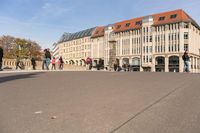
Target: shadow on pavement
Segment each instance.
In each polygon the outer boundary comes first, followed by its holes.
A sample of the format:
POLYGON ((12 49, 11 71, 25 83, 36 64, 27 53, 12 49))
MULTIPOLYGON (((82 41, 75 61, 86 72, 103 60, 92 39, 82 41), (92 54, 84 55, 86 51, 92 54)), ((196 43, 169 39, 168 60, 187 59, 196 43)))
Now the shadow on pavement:
POLYGON ((23 79, 28 78, 34 78, 34 76, 38 75, 43 73, 44 72, 41 72, 37 73, 32 73, 24 74, 12 75, 1 77, 0 78, 0 84, 3 83, 15 80, 23 79))

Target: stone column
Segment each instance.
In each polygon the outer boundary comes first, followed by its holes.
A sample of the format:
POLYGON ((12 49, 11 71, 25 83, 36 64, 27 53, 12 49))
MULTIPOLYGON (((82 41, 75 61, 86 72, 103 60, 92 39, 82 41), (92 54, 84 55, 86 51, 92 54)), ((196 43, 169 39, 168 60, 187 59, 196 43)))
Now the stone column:
POLYGON ((156 57, 152 56, 152 72, 155 72, 155 58, 156 57))
POLYGON ((120 58, 119 61, 119 65, 122 66, 123 62, 123 58, 120 58))
POLYGON ((133 58, 129 57, 129 62, 130 66, 132 63, 132 59, 133 58))
POLYGON ((182 57, 182 55, 179 55, 179 72, 183 72, 184 67, 184 63, 182 57))
POLYGON ((132 36, 132 31, 130 31, 130 39, 129 37, 130 43, 130 48, 129 46, 130 50, 130 55, 133 55, 132 50, 133 46, 132 48, 133 41, 132 43, 133 34, 132 36))
POLYGON ((193 63, 193 68, 192 72, 195 72, 195 66, 194 68, 195 63, 194 62, 195 62, 195 58, 193 57, 192 63, 193 63))
POLYGON ((121 32, 120 34, 120 56, 122 56, 122 38, 123 34, 121 32))
POLYGON ((165 72, 169 72, 169 58, 167 54, 165 57, 165 72))

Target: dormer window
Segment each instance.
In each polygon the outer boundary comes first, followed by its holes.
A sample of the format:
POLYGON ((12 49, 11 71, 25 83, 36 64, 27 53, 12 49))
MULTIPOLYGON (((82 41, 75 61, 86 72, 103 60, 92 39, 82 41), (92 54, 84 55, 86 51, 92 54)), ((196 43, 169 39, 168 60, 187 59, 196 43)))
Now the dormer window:
POLYGON ((141 21, 137 21, 135 24, 137 25, 141 25, 141 21))
POLYGON ((121 28, 121 25, 119 25, 118 24, 117 29, 121 28))
POLYGON ((160 16, 159 21, 163 21, 165 18, 166 17, 161 17, 160 16))
POLYGON ((169 17, 172 19, 173 19, 177 17, 177 14, 174 14, 169 17))
POLYGON ((98 34, 100 32, 98 31, 97 30, 95 34, 98 34))
POLYGON ((124 26, 129 27, 130 25, 130 23, 126 23, 126 25, 124 26))

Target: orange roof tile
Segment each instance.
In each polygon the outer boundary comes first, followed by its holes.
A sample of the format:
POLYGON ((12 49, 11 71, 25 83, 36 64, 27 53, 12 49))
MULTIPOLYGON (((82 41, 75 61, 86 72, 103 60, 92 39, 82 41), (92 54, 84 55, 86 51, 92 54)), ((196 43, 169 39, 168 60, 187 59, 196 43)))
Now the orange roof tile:
MULTIPOLYGON (((180 9, 178 10, 177 10, 161 13, 150 15, 148 16, 152 16, 154 20, 154 25, 153 23, 154 27, 156 25, 161 25, 170 23, 183 22, 191 22, 197 26, 198 27, 199 27, 197 23, 188 15, 181 9, 180 9), (159 21, 160 17, 165 17, 164 20, 159 21), (171 18, 171 15, 175 15, 176 13, 176 17, 175 18, 171 18)), ((128 30, 133 29, 141 28, 141 26, 140 25, 136 25, 137 20, 138 21, 143 21, 141 20, 145 17, 139 17, 141 18, 136 18, 132 19, 119 22, 115 23, 114 26, 114 32, 119 32, 128 30), (130 26, 126 26, 127 23, 130 23, 130 26), (120 25, 122 26, 120 28, 116 28, 120 25)))
POLYGON ((100 37, 104 36, 104 27, 96 27, 96 30, 95 28, 93 35, 92 33, 92 38, 100 37))
POLYGON ((119 22, 115 23, 113 29, 114 27, 114 32, 119 32, 128 30, 132 29, 141 28, 141 24, 143 23, 136 25, 136 22, 139 22, 137 23, 142 22, 142 19, 144 18, 140 17, 140 18, 136 18, 132 19, 119 22), (126 26, 126 24, 131 24, 128 26, 126 26), (121 28, 118 27, 119 25, 120 27, 121 28))
MULTIPOLYGON (((187 14, 181 9, 177 9, 179 10, 170 11, 156 14, 150 15, 148 16, 152 16, 154 20, 153 26, 154 24, 154 26, 158 25, 162 25, 171 23, 184 22, 192 22, 196 27, 200 28, 196 22, 187 14), (175 18, 171 18, 171 15, 175 15, 176 13, 176 17, 175 18), (160 20, 159 21, 160 17, 164 17, 164 20, 160 20)), ((135 18, 128 20, 126 20, 119 22, 113 24, 113 30, 115 33, 124 31, 128 31, 128 30, 141 28, 142 24, 141 26, 142 22, 142 21, 144 17, 137 17, 139 18, 135 18), (141 24, 138 23, 140 23, 141 21, 141 24), (136 24, 137 23, 139 24, 136 24)), ((97 27, 95 31, 92 36, 93 38, 98 37, 104 36, 104 27, 97 27)))
POLYGON ((160 25, 170 23, 181 22, 190 21, 190 17, 182 10, 181 9, 179 10, 172 11, 156 14, 152 15, 154 19, 154 25, 160 25), (165 19, 161 21, 159 21, 160 16, 161 17, 165 17, 165 19), (171 18, 171 15, 175 15, 175 14, 177 15, 176 18, 171 18))

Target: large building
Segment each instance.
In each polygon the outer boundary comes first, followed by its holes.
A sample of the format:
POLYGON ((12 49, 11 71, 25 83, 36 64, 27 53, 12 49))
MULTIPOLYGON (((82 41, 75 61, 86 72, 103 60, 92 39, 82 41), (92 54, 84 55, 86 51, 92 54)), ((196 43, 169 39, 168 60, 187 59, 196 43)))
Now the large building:
POLYGON ((119 62, 120 66, 124 64, 129 64, 133 67, 135 71, 149 71, 178 72, 182 72, 184 66, 182 56, 185 50, 189 51, 191 65, 190 66, 192 72, 200 72, 200 28, 198 24, 187 14, 182 10, 174 10, 176 11, 171 11, 132 19, 119 22, 105 26, 96 27, 75 33, 64 33, 63 35, 56 45, 57 49, 59 49, 59 56, 63 56, 63 58, 67 64, 80 65, 85 65, 85 60, 89 57, 93 59, 94 65, 98 63, 99 59, 102 59, 104 62, 104 66, 110 66, 115 61, 119 62))

